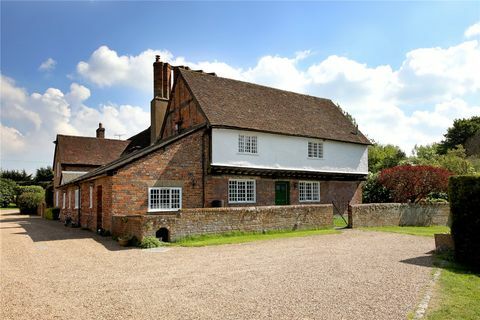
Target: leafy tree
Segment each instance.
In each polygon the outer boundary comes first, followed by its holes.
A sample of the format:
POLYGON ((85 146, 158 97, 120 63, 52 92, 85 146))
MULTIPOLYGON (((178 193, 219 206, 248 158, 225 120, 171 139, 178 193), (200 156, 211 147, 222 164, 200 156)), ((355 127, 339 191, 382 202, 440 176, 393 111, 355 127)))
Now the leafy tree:
POLYGON ((16 190, 16 183, 12 180, 8 179, 0 178, 0 205, 3 207, 7 207, 11 202, 12 204, 15 200, 16 190))
POLYGON ((53 171, 50 165, 46 167, 42 167, 36 170, 36 174, 34 180, 37 183, 50 183, 53 179, 53 171))
POLYGON ((362 203, 387 203, 393 201, 390 191, 381 184, 378 179, 379 174, 377 173, 374 174, 370 173, 368 177, 363 186, 362 199, 362 203))
POLYGON ((384 145, 379 144, 375 144, 368 147, 368 162, 369 172, 374 173, 381 171, 383 169, 393 167, 398 165, 401 161, 407 159, 405 154, 399 147, 390 144, 384 145))
POLYGON ((471 174, 475 173, 475 169, 470 161, 468 161, 466 157, 465 150, 462 145, 458 145, 455 149, 449 149, 446 154, 439 157, 438 162, 440 166, 448 170, 456 175, 462 175, 471 174))
POLYGON ((465 146, 467 139, 474 136, 476 132, 480 130, 480 116, 475 116, 468 119, 458 119, 454 120, 453 127, 448 128, 447 132, 444 136, 446 140, 442 140, 439 146, 439 152, 442 154, 446 154, 449 149, 454 149, 458 145, 465 146))
POLYGON ((403 165, 385 169, 380 173, 379 182, 391 192, 394 201, 399 202, 409 202, 416 203, 425 198, 432 192, 446 192, 448 187, 448 179, 451 174, 447 169, 430 166, 415 166, 403 165))
POLYGON ((21 170, 2 170, 0 176, 1 178, 8 179, 12 180, 19 184, 24 185, 31 184, 33 180, 31 174, 27 174, 25 170, 19 171, 21 170))

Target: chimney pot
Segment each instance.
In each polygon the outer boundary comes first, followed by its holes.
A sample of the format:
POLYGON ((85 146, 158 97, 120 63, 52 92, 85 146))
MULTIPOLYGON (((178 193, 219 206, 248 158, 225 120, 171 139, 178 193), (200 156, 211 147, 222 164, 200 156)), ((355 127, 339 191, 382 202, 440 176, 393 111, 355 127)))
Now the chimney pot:
POLYGON ((99 123, 99 127, 96 130, 96 138, 103 139, 105 138, 105 127, 104 129, 102 123, 99 123))
POLYGON ((159 62, 160 60, 160 55, 156 55, 155 58, 156 59, 155 62, 159 62))

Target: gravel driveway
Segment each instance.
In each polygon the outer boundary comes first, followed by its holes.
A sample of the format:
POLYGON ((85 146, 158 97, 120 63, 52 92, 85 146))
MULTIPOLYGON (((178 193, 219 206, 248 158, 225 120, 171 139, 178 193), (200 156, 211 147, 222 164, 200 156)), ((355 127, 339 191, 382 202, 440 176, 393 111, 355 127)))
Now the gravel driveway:
POLYGON ((348 230, 341 234, 282 239, 241 244, 194 248, 171 247, 166 250, 146 250, 122 248, 110 239, 100 237, 88 231, 63 227, 61 223, 30 216, 23 216, 2 211, 0 228, 1 244, 1 319, 327 319, 405 319, 408 312, 415 308, 430 278, 431 270, 431 256, 427 253, 435 247, 431 238, 385 233, 348 230))

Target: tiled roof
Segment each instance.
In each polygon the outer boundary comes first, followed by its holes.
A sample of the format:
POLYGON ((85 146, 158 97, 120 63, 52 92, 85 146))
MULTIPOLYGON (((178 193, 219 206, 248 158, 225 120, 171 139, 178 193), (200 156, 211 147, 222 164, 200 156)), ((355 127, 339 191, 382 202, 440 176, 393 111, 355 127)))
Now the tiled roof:
POLYGON ((88 172, 72 171, 62 171, 62 176, 60 185, 61 184, 65 184, 87 173, 88 172))
POLYGON ((199 72, 179 69, 181 74, 204 112, 209 121, 210 125, 245 129, 284 134, 319 138, 363 144, 370 144, 369 140, 349 121, 339 108, 330 100, 276 89, 245 82, 223 78, 199 72))
POLYGON ((130 142, 129 140, 100 139, 92 137, 57 135, 57 149, 59 153, 56 157, 62 163, 68 164, 97 165, 102 165, 110 162, 118 158, 122 153, 130 142))
POLYGON ((133 136, 127 139, 130 141, 130 142, 121 155, 125 155, 130 153, 144 148, 150 145, 151 139, 150 133, 151 135, 150 127, 148 127, 148 128, 133 136))

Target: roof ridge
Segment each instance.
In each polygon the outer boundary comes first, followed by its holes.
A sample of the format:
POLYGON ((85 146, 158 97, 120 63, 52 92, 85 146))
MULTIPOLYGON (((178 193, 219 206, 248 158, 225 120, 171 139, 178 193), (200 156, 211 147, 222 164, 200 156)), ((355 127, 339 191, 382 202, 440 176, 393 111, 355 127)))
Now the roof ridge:
POLYGON ((128 139, 124 140, 120 139, 104 138, 100 138, 89 136, 70 135, 61 134, 57 134, 57 137, 66 137, 90 139, 97 139, 100 141, 116 141, 125 142, 129 141, 128 139))
POLYGON ((217 78, 224 79, 228 81, 240 82, 245 84, 259 87, 264 88, 271 90, 279 91, 291 94, 303 96, 313 98, 319 100, 331 101, 333 103, 332 99, 327 98, 319 97, 304 93, 301 93, 273 87, 256 83, 240 80, 224 77, 219 76, 217 75, 215 76, 209 73, 204 72, 200 72, 193 70, 189 70, 181 68, 179 68, 181 72, 185 71, 192 74, 213 76, 217 78))

